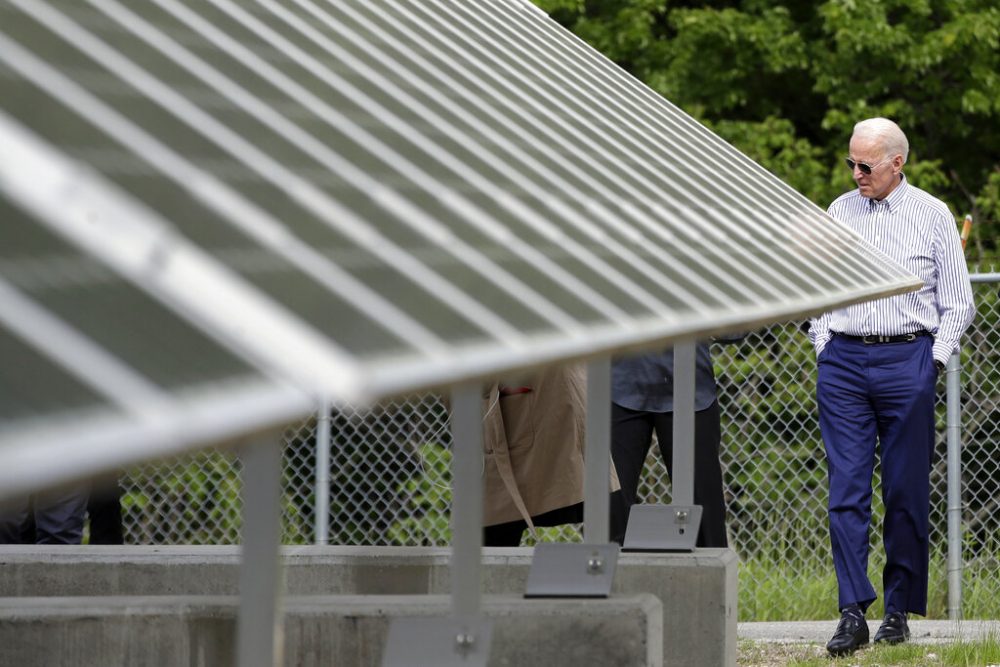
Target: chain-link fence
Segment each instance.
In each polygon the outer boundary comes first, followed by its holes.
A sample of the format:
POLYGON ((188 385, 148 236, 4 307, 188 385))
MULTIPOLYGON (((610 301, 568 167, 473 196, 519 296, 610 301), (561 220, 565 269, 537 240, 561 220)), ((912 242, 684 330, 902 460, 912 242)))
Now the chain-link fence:
MULTIPOLYGON (((724 432, 722 449, 731 543, 740 556, 740 619, 761 620, 835 616, 836 587, 827 536, 825 463, 815 404, 815 359, 802 325, 794 322, 751 333, 739 344, 714 346, 724 432), (789 612, 789 590, 796 590, 797 606, 789 612)), ((316 419, 301 424, 285 433, 284 542, 385 545, 442 545, 448 543, 450 439, 445 408, 435 397, 426 396, 388 402, 372 411, 332 413, 330 425, 329 520, 316 523, 316 419)), ((996 326, 1000 313, 996 283, 974 284, 979 314, 963 341, 962 360, 963 499, 964 615, 969 618, 996 615, 1000 589, 1000 509, 998 441, 1000 437, 1000 344, 996 326)), ((234 455, 210 452, 175 462, 130 470, 124 479, 125 541, 140 544, 215 544, 240 542, 239 463, 234 455)), ((937 454, 932 474, 932 565, 929 616, 944 617, 947 609, 945 408, 943 380, 939 385, 937 454)), ((651 450, 640 492, 648 502, 669 502, 669 479, 655 449, 651 450)), ((882 549, 880 530, 872 530, 872 581, 879 581, 882 549)), ((572 526, 548 531, 543 539, 579 540, 579 528, 572 526)), ((881 526, 880 492, 875 487, 873 526, 881 526)))

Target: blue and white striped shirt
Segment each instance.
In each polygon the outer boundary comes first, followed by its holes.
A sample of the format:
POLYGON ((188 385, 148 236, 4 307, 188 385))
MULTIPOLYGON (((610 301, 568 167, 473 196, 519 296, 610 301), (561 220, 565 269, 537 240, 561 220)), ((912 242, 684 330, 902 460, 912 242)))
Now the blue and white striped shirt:
POLYGON ((812 321, 809 334, 818 356, 835 331, 850 335, 896 335, 925 330, 936 335, 933 351, 934 360, 945 363, 958 346, 960 337, 974 317, 975 310, 968 272, 954 218, 945 203, 912 185, 901 175, 902 181, 880 202, 862 196, 858 190, 846 193, 835 200, 827 210, 830 215, 848 226, 925 283, 918 291, 857 304, 825 313, 812 321))

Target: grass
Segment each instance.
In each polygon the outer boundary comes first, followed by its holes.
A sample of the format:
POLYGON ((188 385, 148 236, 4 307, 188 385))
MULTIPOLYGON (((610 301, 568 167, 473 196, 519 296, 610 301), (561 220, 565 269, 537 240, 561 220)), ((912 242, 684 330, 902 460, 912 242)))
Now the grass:
MULTIPOLYGON (((797 564, 756 558, 741 561, 739 568, 738 608, 740 621, 834 620, 838 618, 836 578, 831 564, 827 567, 813 559, 802 558, 797 564)), ((1000 619, 1000 596, 996 592, 997 585, 994 570, 967 562, 963 585, 963 617, 970 619, 1000 619)), ((927 619, 946 619, 948 591, 946 559, 935 555, 930 562, 927 619)), ((874 552, 868 578, 881 596, 881 560, 874 552)), ((883 614, 882 600, 880 596, 867 611, 870 618, 880 618, 883 614)))
POLYGON ((836 579, 832 566, 825 571, 812 564, 797 567, 756 560, 740 562, 739 570, 738 609, 740 621, 775 621, 836 619, 838 615, 836 596, 836 579))
POLYGON ((992 557, 982 557, 979 562, 967 562, 963 578, 962 597, 962 609, 963 617, 969 619, 1000 619, 1000 597, 997 593, 997 577, 996 560, 992 557))
POLYGON ((959 641, 949 644, 906 644, 891 646, 881 646, 869 645, 850 656, 835 658, 830 657, 823 646, 812 644, 774 644, 746 641, 741 641, 738 648, 738 664, 742 667, 1000 667, 1000 639, 990 636, 976 641, 959 641))

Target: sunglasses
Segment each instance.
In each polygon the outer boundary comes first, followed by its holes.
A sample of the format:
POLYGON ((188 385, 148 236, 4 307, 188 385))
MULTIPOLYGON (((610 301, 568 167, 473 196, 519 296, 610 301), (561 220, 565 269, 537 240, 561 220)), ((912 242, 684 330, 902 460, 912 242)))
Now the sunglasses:
POLYGON ((871 175, 874 169, 891 160, 893 158, 887 158, 874 165, 870 165, 863 162, 857 162, 847 156, 844 160, 853 173, 855 166, 865 175, 871 175))

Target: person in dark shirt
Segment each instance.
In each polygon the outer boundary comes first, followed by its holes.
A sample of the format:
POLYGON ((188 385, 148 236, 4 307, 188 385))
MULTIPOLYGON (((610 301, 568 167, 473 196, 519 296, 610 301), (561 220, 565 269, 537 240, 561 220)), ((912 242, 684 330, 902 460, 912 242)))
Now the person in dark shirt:
MULTIPOLYGON (((611 495, 611 540, 623 543, 631 506, 636 503, 638 484, 652 440, 652 433, 656 432, 661 456, 672 477, 673 428, 673 352, 671 348, 663 352, 619 358, 612 363, 612 429, 611 444, 612 456, 621 486, 621 492, 611 495)), ((696 547, 728 547, 725 517, 726 512, 719 452, 721 437, 720 410, 717 401, 713 364, 708 343, 698 343, 696 350, 696 361, 694 483, 694 503, 702 506, 702 517, 696 547)), ((720 339, 725 342, 736 342, 744 337, 720 339)))

